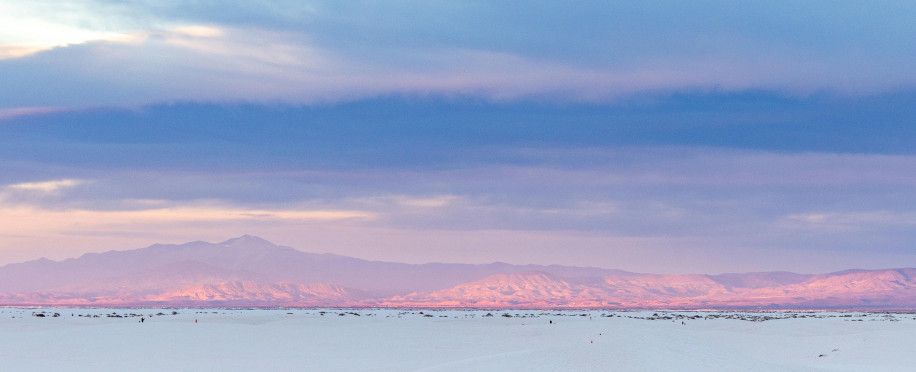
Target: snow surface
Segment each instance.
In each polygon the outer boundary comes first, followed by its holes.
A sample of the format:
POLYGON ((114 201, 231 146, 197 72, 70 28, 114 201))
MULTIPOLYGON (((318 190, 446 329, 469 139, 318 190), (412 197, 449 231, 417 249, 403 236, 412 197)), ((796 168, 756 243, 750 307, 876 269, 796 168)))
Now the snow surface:
POLYGON ((724 312, 637 312, 514 310, 510 311, 466 310, 268 309, 0 308, 0 364, 3 370, 58 371, 432 371, 869 371, 908 371, 916 368, 916 314, 793 312, 744 313, 724 312))

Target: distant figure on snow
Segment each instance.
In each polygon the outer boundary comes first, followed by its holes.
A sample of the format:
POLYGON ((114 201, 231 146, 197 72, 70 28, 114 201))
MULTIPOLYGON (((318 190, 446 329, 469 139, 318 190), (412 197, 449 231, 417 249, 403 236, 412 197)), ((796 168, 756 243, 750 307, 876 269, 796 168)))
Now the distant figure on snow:
POLYGON ((142 324, 145 320, 145 318, 141 317, 141 322, 142 324))

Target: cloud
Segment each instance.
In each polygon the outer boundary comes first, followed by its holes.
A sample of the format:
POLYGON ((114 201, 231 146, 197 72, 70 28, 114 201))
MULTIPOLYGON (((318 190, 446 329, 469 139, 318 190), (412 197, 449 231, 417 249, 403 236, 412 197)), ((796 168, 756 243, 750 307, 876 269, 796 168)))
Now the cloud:
POLYGON ((916 211, 897 211, 880 210, 874 211, 828 212, 794 214, 784 217, 785 223, 789 228, 812 229, 837 232, 843 231, 854 232, 859 232, 879 230, 885 230, 889 228, 912 228, 916 223, 916 211))
POLYGON ((356 92, 347 87, 359 80, 358 76, 344 76, 349 62, 336 59, 329 53, 310 47, 301 35, 263 30, 226 29, 209 26, 184 26, 168 30, 135 32, 118 40, 96 41, 63 47, 24 58, 0 62, 0 71, 5 71, 3 81, 7 94, 2 94, 8 108, 39 106, 81 106, 132 105, 175 100, 198 101, 245 101, 250 100, 303 102, 320 100, 356 92), (37 87, 36 78, 49 85, 37 87))
POLYGON ((864 8, 856 2, 811 3, 655 2, 651 4, 586 0, 572 4, 533 1, 522 8, 510 1, 334 1, 188 2, 80 0, 38 1, 0 3, 0 48, 0 175, 3 179, 1 219, 15 222, 0 233, 0 247, 69 244, 68 238, 80 237, 79 247, 123 248, 158 237, 219 240, 245 232, 305 241, 328 234, 327 245, 362 256, 409 258, 433 245, 452 261, 469 252, 479 259, 523 260, 533 256, 560 263, 559 251, 579 258, 563 262, 586 265, 604 253, 642 264, 719 257, 719 267, 732 267, 731 257, 765 257, 773 266, 786 257, 827 252, 847 258, 873 253, 886 259, 908 249, 914 236, 908 219, 916 208, 911 190, 916 186, 912 123, 916 81, 916 33, 913 2, 887 2, 864 8))
POLYGON ((726 59, 678 58, 629 66, 587 67, 499 51, 449 48, 404 52, 391 60, 353 59, 334 50, 316 45, 307 35, 276 31, 205 26, 186 26, 169 30, 135 33, 121 41, 96 41, 67 47, 0 65, 10 93, 2 97, 8 106, 136 105, 166 101, 247 101, 305 103, 345 101, 390 94, 479 96, 492 100, 544 99, 561 101, 600 102, 638 94, 687 90, 714 90, 737 91, 753 89, 784 90, 803 95, 825 89, 847 93, 871 93, 904 88, 916 80, 897 75, 891 85, 884 79, 856 78, 853 71, 835 71, 803 61, 773 61, 774 56, 746 56, 726 59), (39 78, 43 84, 33 84, 39 78))
POLYGON ((42 50, 51 49, 48 47, 34 46, 12 45, 4 45, 0 44, 0 60, 7 59, 18 58, 30 55, 38 52, 42 50))
MULTIPOLYGON (((488 262, 493 261, 560 263, 602 266, 653 272, 683 272, 788 269, 819 272, 858 266, 892 266, 911 246, 916 201, 910 192, 916 184, 916 160, 913 156, 797 154, 711 149, 659 148, 624 148, 620 149, 557 149, 536 153, 527 164, 476 164, 460 168, 408 170, 393 168, 270 171, 262 169, 226 169, 197 172, 134 169, 119 171, 93 169, 93 181, 52 198, 8 199, 0 208, 0 219, 7 222, 0 229, 0 251, 5 252, 24 242, 89 250, 141 247, 158 241, 217 240, 245 233, 260 235, 301 249, 387 260, 488 262), (818 255, 830 255, 831 260, 817 260, 818 255), (808 257, 810 261, 785 257, 808 257)), ((24 187, 43 194, 38 182, 24 187)), ((69 257, 61 249, 53 257, 69 257)))
POLYGON ((384 196, 378 196, 355 198, 348 201, 357 204, 368 205, 372 205, 378 208, 388 208, 401 207, 425 209, 447 207, 463 201, 463 197, 456 195, 437 195, 424 197, 422 196, 400 195, 386 195, 384 196))
POLYGON ((59 107, 16 107, 14 108, 10 108, 0 109, 0 121, 12 119, 26 116, 39 115, 62 112, 67 111, 67 108, 59 107))
POLYGON ((466 95, 492 100, 611 101, 635 95, 661 92, 770 90, 804 96, 826 91, 849 95, 869 95, 911 89, 916 85, 916 70, 909 61, 916 57, 916 29, 898 16, 912 10, 908 4, 885 3, 866 12, 846 3, 824 7, 787 2, 765 7, 753 4, 664 2, 653 6, 590 2, 568 7, 536 2, 520 14, 514 3, 496 2, 457 4, 414 2, 360 2, 349 4, 314 1, 301 4, 282 1, 247 4, 180 3, 158 4, 143 2, 71 1, 59 15, 45 13, 50 4, 12 3, 32 28, 55 31, 37 45, 28 40, 38 32, 8 35, 1 53, 10 59, 0 61, 0 81, 9 93, 0 97, 6 107, 139 105, 175 101, 326 103, 392 94, 425 95, 466 95), (849 18, 864 26, 850 30, 849 18), (33 54, 36 45, 52 49, 33 54))
POLYGON ((101 40, 115 40, 123 38, 123 33, 93 25, 100 23, 113 23, 103 21, 100 16, 87 9, 88 4, 77 2, 48 2, 47 1, 21 2, 13 1, 0 4, 0 22, 4 27, 0 32, 0 60, 26 57, 39 52, 69 45, 101 40))
POLYGON ((7 222, 0 230, 0 235, 56 235, 74 233, 81 231, 130 231, 143 230, 152 232, 181 226, 198 226, 205 224, 240 222, 267 224, 297 224, 313 222, 345 221, 352 220, 371 220, 375 218, 374 213, 352 210, 316 210, 237 208, 188 204, 161 208, 122 210, 64 209, 51 209, 21 204, 9 205, 0 207, 0 218, 7 222))
POLYGON ((87 181, 83 180, 69 179, 62 179, 60 180, 38 182, 30 182, 14 184, 6 186, 8 189, 13 190, 27 191, 45 193, 55 193, 63 189, 70 188, 86 183, 87 181))

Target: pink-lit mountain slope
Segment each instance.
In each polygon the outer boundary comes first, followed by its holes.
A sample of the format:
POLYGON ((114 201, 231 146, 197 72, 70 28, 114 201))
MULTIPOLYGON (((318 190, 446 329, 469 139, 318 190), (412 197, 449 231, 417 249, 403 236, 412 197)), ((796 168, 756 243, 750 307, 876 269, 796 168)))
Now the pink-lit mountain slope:
POLYGON ((543 272, 525 272, 512 274, 496 274, 480 280, 459 285, 449 289, 423 293, 414 293, 404 296, 396 296, 379 302, 378 306, 446 307, 476 307, 481 308, 504 307, 532 308, 565 306, 572 307, 596 307, 604 293, 593 287, 580 284, 574 284, 543 272))
POLYGON ((229 281, 198 285, 193 285, 155 295, 146 296, 143 301, 149 303, 160 303, 192 305, 201 302, 213 305, 226 304, 257 306, 265 303, 280 306, 296 306, 302 304, 308 304, 312 306, 337 306, 347 303, 353 303, 360 297, 360 293, 337 285, 319 284, 262 283, 254 282, 229 281))
POLYGON ((639 274, 607 269, 496 263, 487 265, 445 264, 417 265, 370 261, 328 254, 314 254, 277 246, 257 237, 245 236, 219 243, 194 242, 180 245, 158 245, 130 251, 114 251, 56 262, 44 259, 0 267, 0 305, 62 305, 291 306, 477 307, 485 308, 827 308, 916 309, 916 269, 854 270, 818 275, 806 275, 783 272, 710 275, 673 275, 639 274))
POLYGON ((434 263, 419 265, 371 261, 329 254, 313 254, 275 245, 260 238, 248 235, 218 243, 194 242, 178 245, 155 245, 142 249, 89 254, 59 262, 43 259, 0 267, 0 304, 151 304, 241 304, 322 306, 329 305, 357 305, 359 300, 380 298, 420 291, 440 290, 495 274, 537 270, 570 277, 599 277, 612 274, 625 275, 629 273, 613 270, 557 266, 493 264, 479 265, 434 263), (318 285, 337 288, 333 291, 304 290, 302 285, 311 286, 318 285), (246 283, 238 289, 225 283, 246 283))
MULTIPOLYGON (((916 269, 890 269, 886 270, 858 270, 810 276, 773 272, 773 278, 762 281, 753 279, 738 287, 734 281, 720 282, 721 277, 702 275, 612 275, 604 277, 604 281, 584 284, 573 284, 544 272, 530 272, 514 274, 498 274, 473 282, 438 291, 412 293, 404 296, 397 296, 378 302, 378 306, 533 308, 575 307, 580 308, 852 308, 875 308, 916 309, 916 269)), ((766 273, 746 274, 758 278, 766 273)))

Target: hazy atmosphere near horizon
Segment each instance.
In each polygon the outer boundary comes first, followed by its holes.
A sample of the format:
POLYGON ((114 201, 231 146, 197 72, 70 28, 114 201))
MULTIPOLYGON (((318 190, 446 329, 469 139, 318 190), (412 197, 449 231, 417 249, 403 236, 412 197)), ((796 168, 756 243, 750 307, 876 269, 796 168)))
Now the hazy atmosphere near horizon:
POLYGON ((597 267, 649 273, 726 273, 786 270, 801 273, 916 267, 916 1, 625 2, 391 1, 199 1, 0 1, 0 266, 46 257, 57 261, 91 252, 135 249, 158 243, 219 242, 248 233, 302 251, 397 262, 552 264, 597 267))

